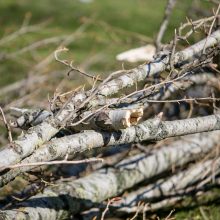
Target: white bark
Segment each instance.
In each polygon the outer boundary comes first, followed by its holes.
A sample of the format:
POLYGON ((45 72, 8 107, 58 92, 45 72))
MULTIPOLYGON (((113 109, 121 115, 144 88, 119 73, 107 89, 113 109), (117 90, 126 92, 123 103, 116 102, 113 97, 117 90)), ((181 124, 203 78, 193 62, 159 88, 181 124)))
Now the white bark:
POLYGON ((192 135, 180 140, 173 142, 168 146, 156 150, 149 155, 143 154, 137 155, 124 160, 119 163, 113 168, 103 168, 83 178, 78 179, 74 181, 69 180, 64 182, 60 181, 44 190, 44 192, 32 197, 19 205, 21 211, 18 209, 5 210, 0 213, 0 218, 5 219, 45 219, 60 219, 68 216, 72 213, 77 213, 92 207, 94 203, 103 201, 109 198, 117 195, 129 188, 142 181, 152 177, 170 169, 174 165, 179 166, 197 158, 203 154, 203 155, 215 147, 219 142, 220 135, 218 130, 214 132, 192 135))
MULTIPOLYGON (((197 133, 207 131, 220 130, 220 115, 216 114, 216 115, 187 119, 184 120, 168 121, 161 122, 159 117, 145 121, 138 125, 123 130, 112 132, 103 132, 87 131, 78 134, 66 136, 62 138, 52 140, 47 144, 38 149, 29 157, 23 160, 22 163, 31 163, 55 160, 56 159, 65 157, 68 154, 73 154, 77 152, 81 152, 89 149, 107 146, 111 146, 131 143, 135 143, 140 142, 146 140, 160 140, 169 137, 179 136, 188 134, 197 133)), ((0 177, 0 186, 4 185, 10 181, 21 172, 27 171, 31 167, 23 167, 23 168, 12 170, 0 177)), ((5 155, 4 161, 11 160, 11 158, 5 155)), ((0 169, 2 170, 7 168, 7 166, 1 166, 0 169)))
POLYGON ((29 155, 39 146, 48 141, 53 136, 58 132, 58 129, 52 123, 48 123, 48 121, 46 121, 28 130, 27 133, 21 136, 11 144, 6 145, 5 147, 1 149, 0 154, 0 171, 3 166, 7 166, 11 164, 14 164, 18 162, 23 158, 29 155))
POLYGON ((132 49, 129 50, 121 53, 116 56, 116 59, 119 61, 125 61, 133 63, 134 62, 141 62, 152 61, 156 52, 156 48, 155 46, 151 44, 147 44, 147 45, 140 47, 132 49))
POLYGON ((220 170, 220 158, 214 160, 210 160, 203 162, 197 164, 192 167, 178 173, 168 178, 162 179, 152 184, 140 188, 136 191, 130 193, 123 198, 121 202, 117 203, 114 207, 120 208, 120 211, 127 210, 132 207, 137 205, 139 201, 144 201, 147 203, 156 198, 162 198, 168 196, 174 195, 180 191, 191 185, 195 184, 196 182, 201 181, 205 178, 212 175, 214 171, 215 175, 219 174, 220 170))
MULTIPOLYGON (((53 118, 49 118, 49 119, 33 128, 29 129, 27 133, 21 138, 18 138, 18 140, 14 141, 13 148, 9 145, 0 150, 0 156, 1 160, 0 167, 7 166, 14 164, 19 161, 31 154, 34 150, 47 141, 51 139, 59 130, 59 128, 55 122, 53 118)), ((96 100, 97 99, 102 96, 106 97, 106 96, 114 94, 118 92, 122 89, 133 85, 137 82, 144 80, 148 75, 153 75, 166 69, 166 67, 169 63, 169 57, 165 57, 163 60, 155 61, 143 66, 136 68, 132 70, 128 73, 121 76, 116 79, 112 80, 101 87, 97 97, 93 102, 97 103, 96 100)), ((196 55, 198 56, 204 48, 213 47, 219 43, 220 39, 220 30, 217 30, 205 39, 187 48, 182 51, 177 53, 174 57, 175 62, 173 63, 180 65, 185 62, 192 58, 196 55)), ((70 112, 75 110, 77 103, 81 103, 85 98, 85 93, 79 93, 70 100, 58 114, 55 119, 61 122, 68 116, 70 112)), ((77 114, 73 114, 73 118, 75 118, 77 114)))
MULTIPOLYGON (((157 73, 164 71, 169 64, 169 56, 167 56, 163 59, 158 61, 158 60, 153 61, 148 64, 141 66, 132 70, 128 73, 121 76, 116 79, 109 82, 104 85, 100 89, 99 95, 106 96, 114 94, 120 91, 121 89, 135 85, 135 83, 142 81, 147 77, 150 76, 154 75, 157 73)), ((216 30, 218 31, 213 32, 209 37, 204 39, 193 45, 181 51, 176 53, 174 57, 174 65, 178 64, 178 66, 181 66, 181 64, 185 63, 196 56, 198 56, 201 54, 204 47, 206 48, 213 47, 219 43, 220 41, 220 30, 216 30)))
MULTIPOLYGON (((156 100, 160 99, 164 100, 169 98, 173 93, 181 89, 186 89, 194 84, 199 85, 207 83, 213 85, 217 85, 217 80, 212 73, 202 73, 200 74, 194 75, 186 77, 183 81, 178 81, 168 86, 161 91, 156 86, 155 90, 155 94, 149 96, 142 93, 132 97, 130 101, 134 102, 136 100, 141 99, 138 101, 136 101, 136 104, 128 105, 127 107, 123 107, 123 109, 104 110, 97 113, 89 119, 86 120, 86 123, 82 123, 78 125, 73 127, 74 130, 88 130, 92 129, 97 130, 117 130, 126 128, 132 125, 136 125, 143 115, 143 105, 145 109, 149 106, 148 100, 156 100)), ((35 109, 22 109, 11 107, 10 109, 10 113, 17 118, 10 126, 17 127, 24 129, 37 125, 43 122, 47 118, 53 114, 47 110, 35 109)), ((116 100, 116 98, 113 100, 109 99, 104 102, 100 102, 99 105, 105 105, 116 100)), ((88 111, 83 113, 81 117, 85 117, 93 112, 88 111)))
MULTIPOLYGON (((114 131, 118 131, 121 129, 129 128, 130 127, 138 124, 138 123, 143 116, 143 109, 142 107, 138 107, 136 108, 124 108, 122 109, 104 110, 96 113, 89 118, 91 119, 86 120, 85 123, 81 123, 75 126, 71 126, 71 124, 70 123, 68 127, 72 128, 74 130, 78 130, 80 131, 85 130, 89 130, 93 129, 93 130, 114 131)), ((93 112, 88 111, 84 113, 82 117, 85 117, 93 112)))
POLYGON ((50 116, 52 116, 52 113, 46 110, 40 109, 23 109, 11 107, 10 109, 11 115, 12 115, 18 118, 13 122, 11 124, 12 127, 16 127, 24 129, 27 129, 33 126, 35 126, 43 122, 44 120, 50 116))

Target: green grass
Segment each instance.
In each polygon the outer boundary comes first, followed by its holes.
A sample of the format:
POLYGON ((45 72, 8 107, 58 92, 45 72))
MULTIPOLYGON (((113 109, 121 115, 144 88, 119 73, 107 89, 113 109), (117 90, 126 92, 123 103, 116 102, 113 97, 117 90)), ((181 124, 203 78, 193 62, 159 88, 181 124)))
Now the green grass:
MULTIPOLYGON (((139 39, 135 34, 129 34, 116 31, 117 28, 127 31, 141 34, 148 37, 153 38, 156 34, 163 16, 163 12, 166 2, 165 0, 158 1, 144 0, 103 0, 99 1, 97 0, 90 4, 83 4, 78 1, 66 0, 41 0, 35 1, 21 0, 17 1, 9 0, 2 0, 0 3, 0 36, 3 36, 19 29, 27 13, 31 14, 31 24, 36 24, 47 20, 51 20, 50 24, 37 33, 29 33, 1 47, 1 53, 9 53, 15 51, 32 42, 49 37, 73 33, 81 24, 84 18, 93 19, 94 23, 90 25, 81 37, 69 45, 70 52, 69 54, 77 64, 84 62, 87 58, 102 51, 105 55, 108 61, 102 60, 90 68, 96 71, 108 72, 120 68, 120 64, 115 61, 115 55, 122 51, 133 47, 142 45, 146 43, 143 39, 139 39), (106 28, 99 25, 100 21, 116 28, 106 28)), ((6 62, 0 62, 0 77, 1 75, 0 87, 20 79, 27 74, 28 70, 41 59, 54 50, 58 44, 46 45, 43 49, 33 51, 38 59, 34 59, 30 53, 26 53, 18 56, 15 61, 11 60, 6 62), (24 62, 29 63, 25 67, 24 62)), ((190 5, 190 0, 185 0, 184 3, 180 1, 177 6, 170 24, 169 30, 164 40, 171 39, 173 27, 177 27, 184 18, 190 5)))

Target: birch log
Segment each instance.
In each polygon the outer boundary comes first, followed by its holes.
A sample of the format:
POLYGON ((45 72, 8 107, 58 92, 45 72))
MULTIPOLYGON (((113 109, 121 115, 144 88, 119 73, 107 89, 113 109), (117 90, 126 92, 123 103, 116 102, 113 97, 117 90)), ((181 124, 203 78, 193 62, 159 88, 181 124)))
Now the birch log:
MULTIPOLYGON (((138 108, 126 109, 122 109, 104 110, 97 113, 89 119, 84 123, 77 125, 79 126, 74 126, 74 130, 88 130, 92 129, 97 130, 118 130, 127 128, 137 124, 143 115, 143 108, 139 107, 138 108)), ((47 110, 37 109, 21 109, 12 107, 11 110, 11 114, 17 117, 15 121, 10 124, 13 127, 17 127, 25 130, 26 129, 39 124, 43 122, 47 118, 53 114, 47 110)), ((93 112, 89 111, 85 113, 84 112, 83 117, 84 117, 93 112)))
MULTIPOLYGON (((19 162, 21 159, 26 157, 36 149, 44 143, 50 140, 59 130, 57 126, 55 124, 53 119, 52 118, 48 118, 47 120, 36 126, 29 129, 25 134, 18 137, 17 139, 0 150, 0 167, 5 166, 19 162)), ((1 167, 0 170, 1 172, 1 167)))
POLYGON ((220 136, 219 130, 214 132, 192 135, 177 141, 172 142, 169 146, 163 147, 154 151, 151 155, 141 154, 137 155, 124 160, 119 163, 113 168, 103 168, 83 178, 78 179, 74 181, 69 180, 64 182, 60 181, 53 185, 46 188, 43 192, 36 195, 21 203, 13 209, 7 210, 0 212, 0 219, 6 219, 64 219, 71 215, 90 208, 96 204, 94 203, 99 203, 109 198, 117 195, 129 188, 142 181, 152 177, 170 169, 174 164, 177 166, 182 165, 205 154, 212 149, 218 144, 220 136))
MULTIPOLYGON (((160 140, 169 137, 179 136, 189 134, 198 133, 206 131, 220 130, 220 116, 219 114, 207 116, 181 120, 171 121, 167 121, 161 122, 161 119, 158 117, 145 121, 137 126, 133 126, 129 128, 123 130, 112 132, 107 132, 85 131, 85 132, 73 135, 65 136, 63 138, 55 139, 51 141, 35 151, 31 156, 23 160, 22 163, 31 163, 55 160, 55 159, 64 157, 68 154, 70 155, 75 153, 80 152, 94 148, 102 147, 119 145, 123 144, 134 143, 140 142, 146 140, 160 140)), ((6 184, 14 178, 20 173, 34 168, 34 166, 28 167, 27 166, 18 169, 12 170, 6 173, 0 177, 0 187, 6 184)), ((3 170, 11 166, 1 166, 0 169, 3 170)))
MULTIPOLYGON (((151 184, 145 187, 141 187, 143 191, 145 189, 143 198, 141 194, 139 200, 138 196, 139 190, 132 192, 121 198, 121 200, 114 204, 114 203, 109 207, 110 213, 106 217, 114 216, 119 216, 132 213, 139 211, 139 213, 148 212, 154 212, 159 209, 167 208, 172 206, 172 210, 176 205, 178 205, 178 208, 184 206, 184 204, 178 204, 177 203, 187 198, 200 196, 205 193, 209 190, 220 186, 220 181, 219 176, 215 178, 214 182, 210 182, 213 180, 213 176, 208 176, 209 174, 203 172, 203 169, 201 173, 206 180, 202 181, 203 184, 198 183, 191 185, 190 178, 186 187, 182 189, 176 189, 177 184, 173 186, 175 190, 174 192, 172 188, 169 192, 164 190, 166 186, 162 185, 167 183, 167 188, 170 183, 176 184, 171 181, 175 180, 174 175, 164 180, 165 181, 159 180, 157 183, 161 185, 151 184), (130 202, 131 203, 127 203, 127 199, 131 196, 135 199, 130 202), (160 197, 157 191, 162 184, 161 196, 160 197), (140 206, 138 202, 143 201, 140 206), (135 198, 135 194, 137 195, 135 198)), ((95 217, 99 218, 102 213, 101 209, 106 209, 106 203, 102 203, 98 208, 92 208, 81 213, 80 214, 83 220, 87 220, 92 219, 95 217)), ((191 168, 187 170, 187 173, 185 169, 184 173, 193 176, 193 172, 191 168), (191 170, 192 172, 188 172, 191 170)), ((185 179, 186 175, 182 178, 185 179)), ((197 199, 196 202, 200 202, 197 199)), ((193 168, 196 169, 196 166, 193 168)))
MULTIPOLYGON (((1 161, 0 166, 8 166, 16 163, 20 161, 34 152, 34 150, 50 139, 59 131, 59 127, 56 122, 58 121, 61 122, 68 116, 71 111, 75 111, 77 105, 85 100, 86 96, 83 92, 76 95, 64 105, 64 108, 56 115, 55 119, 51 117, 41 124, 29 129, 27 133, 13 142, 13 148, 10 144, 1 149, 0 154, 1 161)), ((146 65, 136 68, 121 76, 108 82, 99 89, 99 92, 94 100, 89 103, 97 103, 96 100, 103 96, 105 97, 117 93, 122 89, 126 87, 133 86, 137 82, 143 81, 147 77, 155 74, 165 70, 169 62, 169 56, 167 56, 161 60, 156 60, 146 65)), ((207 48, 216 46, 220 41, 220 30, 217 30, 211 34, 211 35, 197 43, 187 48, 182 51, 175 54, 174 59, 174 64, 179 66, 184 63, 196 56, 199 56, 203 50, 207 48)), ((73 114, 73 119, 78 115, 73 114)))
POLYGON ((154 92, 155 93, 151 94, 151 90, 149 93, 143 92, 139 92, 141 93, 137 94, 130 98, 129 102, 135 103, 133 104, 128 104, 127 103, 126 108, 137 108, 138 106, 143 107, 145 111, 149 107, 151 103, 147 102, 150 100, 164 100, 168 99, 176 92, 177 92, 181 90, 185 90, 190 87, 194 85, 200 85, 207 84, 211 87, 218 87, 218 78, 217 78, 210 72, 203 72, 205 73, 200 73, 193 75, 188 76, 184 78, 185 79, 178 81, 173 82, 175 83, 169 83, 165 85, 158 85, 160 86, 155 85, 154 92))
MULTIPOLYGON (((171 95, 179 90, 185 90, 191 86, 196 85, 207 84, 214 86, 218 86, 218 79, 211 73, 202 73, 186 77, 183 81, 178 81, 173 84, 172 83, 163 88, 163 86, 160 88, 155 87, 154 95, 147 95, 142 93, 130 98, 127 102, 135 102, 135 104, 127 104, 129 103, 119 104, 122 109, 109 109, 101 111, 95 114, 85 121, 87 123, 80 123, 79 125, 71 127, 72 129, 77 131, 94 129, 95 130, 105 130, 110 131, 115 130, 124 129, 132 125, 136 125, 143 116, 143 106, 146 110, 149 106, 149 100, 163 100, 168 99, 171 95), (125 105, 127 107, 122 107, 125 105)), ((18 127, 25 130, 29 128, 37 125, 41 123, 46 120, 46 118, 50 117, 52 113, 46 110, 40 109, 23 109, 12 107, 11 106, 10 111, 11 115, 18 118, 10 124, 13 127, 18 127)), ((110 100, 103 102, 105 103, 100 102, 99 105, 106 105, 106 103, 117 101, 116 97, 114 100, 108 99, 110 100)), ((92 114, 91 110, 83 113, 82 118, 92 114)))
MULTIPOLYGON (((104 85, 100 89, 99 95, 106 96, 114 94, 118 92, 123 88, 132 86, 136 83, 144 80, 146 77, 154 75, 165 70, 169 64, 169 56, 165 56, 165 58, 161 60, 156 60, 145 65, 139 67, 132 70, 128 73, 121 76, 116 79, 109 82, 104 85)), ((198 57, 202 53, 204 46, 207 50, 207 48, 216 46, 219 43, 220 39, 220 30, 216 30, 218 31, 213 32, 210 36, 187 48, 181 51, 176 53, 174 57, 174 65, 176 65, 180 66, 190 60, 197 56, 198 57)))
MULTIPOLYGON (((162 179, 156 182, 145 187, 142 187, 136 191, 130 193, 123 198, 121 202, 117 203, 114 207, 120 208, 120 211, 129 211, 129 209, 137 205, 139 201, 144 201, 147 203, 152 201, 152 199, 161 198, 174 195, 182 190, 183 192, 186 187, 194 184, 205 179, 205 178, 213 175, 218 175, 220 171, 220 158, 216 158, 218 159, 214 159, 199 163, 190 168, 187 169, 168 178, 162 179)), ((135 211, 135 208, 130 210, 135 211)), ((212 181, 212 178, 209 179, 212 181)))
MULTIPOLYGON (((194 75, 189 76, 180 81, 176 81, 175 84, 170 83, 169 85, 159 87, 155 86, 154 93, 149 95, 142 93, 138 94, 125 101, 131 102, 136 104, 131 104, 125 103, 118 105, 124 109, 110 109, 101 111, 96 114, 86 121, 86 123, 82 123, 78 125, 73 127, 72 129, 80 131, 81 130, 88 130, 92 129, 97 130, 103 129, 104 130, 117 130, 126 128, 132 125, 136 125, 143 115, 143 105, 146 110, 149 106, 148 100, 163 100, 167 99, 174 93, 180 90, 186 89, 193 85, 209 84, 211 86, 218 86, 218 79, 210 72, 205 72, 194 75)), ((47 118, 53 114, 47 110, 37 109, 23 109, 12 107, 10 109, 10 114, 16 118, 15 122, 10 123, 12 127, 18 127, 25 130, 30 127, 35 126, 43 122, 47 118)), ((103 102, 95 103, 102 106, 119 101, 118 100, 117 97, 113 99, 108 99, 103 102)), ((92 113, 91 111, 83 112, 82 118, 92 113)))
MULTIPOLYGON (((59 124, 57 122, 57 118, 53 116, 50 116, 43 122, 34 127, 29 128, 27 132, 23 135, 19 136, 18 139, 7 145, 0 150, 0 172, 2 166, 8 166, 16 163, 20 161, 24 158, 28 156, 32 153, 40 146, 51 139, 58 131, 59 133, 60 128, 59 124)), ((61 112, 62 113, 64 118, 69 112, 68 108, 64 108, 61 112)), ((75 103, 80 102, 82 98, 80 94, 75 96, 75 103)), ((63 119, 60 114, 59 116, 60 116, 59 120, 63 119)))

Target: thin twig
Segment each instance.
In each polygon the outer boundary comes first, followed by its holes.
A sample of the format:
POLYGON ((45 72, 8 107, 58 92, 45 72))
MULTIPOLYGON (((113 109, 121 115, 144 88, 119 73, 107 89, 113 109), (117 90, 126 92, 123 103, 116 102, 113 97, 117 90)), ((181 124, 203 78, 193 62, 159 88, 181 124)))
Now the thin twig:
POLYGON ((109 209, 109 206, 116 201, 118 201, 122 198, 118 197, 114 197, 116 198, 109 199, 105 209, 102 213, 101 218, 101 220, 104 220, 104 218, 106 214, 109 209))
POLYGON ((11 129, 9 124, 6 119, 3 109, 0 107, 0 110, 2 115, 3 121, 7 130, 8 134, 8 139, 11 144, 13 141, 12 134, 11 133, 11 129))
POLYGON ((22 167, 33 166, 51 165, 70 165, 84 163, 98 162, 102 162, 105 160, 101 158, 88 158, 90 159, 86 159, 74 161, 67 161, 66 159, 62 160, 55 161, 43 162, 28 163, 11 165, 11 166, 4 167, 4 169, 13 169, 22 167))
POLYGON ((33 25, 28 25, 26 21, 25 23, 25 19, 20 29, 0 39, 0 46, 13 40, 20 36, 21 36, 27 33, 39 31, 43 27, 47 25, 50 21, 47 21, 39 24, 33 25))
POLYGON ((59 53, 68 51, 68 48, 63 47, 65 48, 60 48, 55 51, 54 54, 55 60, 65 65, 66 67, 67 65, 70 69, 67 74, 69 75, 72 71, 75 71, 85 76, 93 79, 93 81, 96 77, 98 81, 104 81, 101 78, 94 76, 82 71, 77 68, 73 66, 73 61, 68 62, 70 61, 60 59, 58 56, 59 53))
POLYGON ((171 220, 175 218, 171 218, 171 216, 175 210, 174 208, 172 211, 171 209, 171 211, 167 217, 166 216, 165 220, 171 220))
POLYGON ((141 202, 139 202, 137 206, 137 209, 134 215, 130 220, 132 220, 136 219, 136 218, 141 210, 143 210, 143 209, 145 206, 145 204, 141 202))
POLYGON ((155 103, 174 103, 178 102, 176 103, 183 102, 188 102, 193 101, 197 102, 196 101, 206 100, 210 101, 208 100, 216 101, 220 101, 220 98, 208 97, 203 97, 201 98, 188 98, 173 100, 146 100, 146 102, 155 103))
POLYGON ((220 5, 219 3, 216 13, 214 14, 214 18, 210 27, 207 38, 206 39, 203 50, 203 55, 205 52, 205 50, 208 37, 210 36, 215 22, 218 16, 218 14, 220 10, 220 5))
POLYGON ((63 41, 67 36, 65 34, 64 36, 60 36, 52 37, 41 40, 38 41, 28 45, 24 47, 17 51, 7 54, 3 54, 2 58, 1 59, 3 60, 16 58, 17 56, 22 54, 36 49, 43 46, 50 44, 52 44, 63 41))
POLYGON ((169 77, 171 75, 174 69, 174 58, 177 42, 177 32, 175 28, 174 39, 172 43, 172 48, 170 56, 170 72, 169 77))
POLYGON ((171 14, 176 3, 176 0, 168 0, 167 5, 165 11, 164 17, 162 22, 156 39, 156 44, 157 50, 158 52, 161 48, 161 44, 162 45, 161 41, 163 37, 169 23, 169 20, 171 16, 171 14))

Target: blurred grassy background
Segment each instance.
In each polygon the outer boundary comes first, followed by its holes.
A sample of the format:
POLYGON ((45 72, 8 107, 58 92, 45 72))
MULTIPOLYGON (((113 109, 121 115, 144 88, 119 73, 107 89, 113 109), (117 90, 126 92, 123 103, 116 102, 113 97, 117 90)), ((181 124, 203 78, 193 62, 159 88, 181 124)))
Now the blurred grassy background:
MULTIPOLYGON (((69 51, 64 57, 70 60, 74 60, 74 64, 92 73, 103 75, 121 68, 122 63, 115 60, 116 54, 128 49, 141 46, 147 43, 152 42, 158 31, 163 16, 166 0, 95 0, 90 3, 83 3, 78 0, 39 0, 35 1, 25 0, 0 0, 0 89, 17 81, 30 78, 38 75, 42 76, 49 75, 48 80, 43 83, 28 89, 23 87, 9 95, 7 94, 0 94, 0 105, 4 106, 7 111, 7 105, 26 106, 44 106, 48 107, 47 94, 52 95, 55 90, 61 82, 60 91, 67 91, 76 87, 81 84, 87 84, 92 82, 75 73, 69 77, 64 74, 59 73, 67 68, 56 62, 53 58, 48 64, 36 71, 35 70, 36 66, 47 58, 46 57, 54 52, 58 46, 63 44, 63 40, 72 34, 83 25, 86 25, 82 31, 68 44, 69 51), (21 27, 22 23, 29 21, 29 25, 35 25, 46 21, 47 25, 42 26, 38 31, 27 33, 5 43, 1 44, 1 40, 17 30, 21 27), (57 41, 55 40, 51 43, 43 43, 33 49, 22 52, 18 52, 23 48, 36 42, 55 37, 61 37, 57 41), (53 74, 56 70, 59 74, 53 74), (17 98, 20 102, 15 101, 17 98), (23 96, 27 97, 25 100, 23 96)), ((198 1, 187 0, 181 1, 179 0, 175 9, 167 32, 164 41, 169 41, 172 37, 174 28, 179 26, 181 22, 185 22, 185 17, 188 16, 194 19, 199 16, 206 14, 211 7, 211 4, 204 0, 198 1)), ((198 206, 190 211, 186 210, 181 210, 176 212, 176 219, 206 219, 198 206)), ((205 206, 205 211, 209 219, 220 219, 219 213, 220 213, 219 207, 215 205, 205 206)), ((124 67, 129 67, 128 63, 124 67)))
MULTIPOLYGON (((1 54, 12 52, 17 50, 33 42, 39 41, 41 39, 74 33, 73 32, 87 19, 92 19, 94 22, 88 26, 84 33, 68 46, 71 52, 68 56, 75 60, 75 64, 79 64, 97 53, 103 53, 103 59, 100 59, 98 63, 92 65, 90 69, 96 71, 111 71, 120 67, 120 64, 115 61, 115 55, 121 51, 145 44, 149 38, 153 38, 157 32, 162 18, 166 0, 155 1, 147 0, 110 0, 96 0, 89 4, 84 4, 79 1, 63 0, 41 0, 35 1, 21 0, 17 1, 9 0, 0 0, 0 23, 1 27, 0 32, 1 37, 19 29, 26 16, 31 16, 30 21, 31 24, 37 24, 44 21, 49 21, 48 25, 37 32, 24 35, 1 46, 1 54)), ((1 62, 0 69, 0 73, 1 77, 0 86, 8 84, 25 76, 30 68, 50 53, 56 49, 59 44, 49 44, 27 53, 17 56, 16 58, 1 62)), ((191 6, 191 0, 179 1, 175 10, 169 26, 169 30, 166 35, 166 40, 171 38, 173 28, 178 26, 185 18, 191 6)), ((53 66, 48 67, 52 70, 53 66)))

